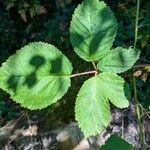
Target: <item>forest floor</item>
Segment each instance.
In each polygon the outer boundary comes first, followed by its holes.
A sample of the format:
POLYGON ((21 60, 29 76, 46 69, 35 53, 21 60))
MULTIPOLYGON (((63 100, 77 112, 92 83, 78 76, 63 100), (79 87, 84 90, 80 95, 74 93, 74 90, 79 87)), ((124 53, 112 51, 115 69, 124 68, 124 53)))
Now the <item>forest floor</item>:
MULTIPOLYGON (((48 127, 46 118, 42 118, 41 115, 35 113, 30 115, 23 113, 18 119, 14 119, 10 121, 0 129, 0 149, 3 150, 99 150, 99 147, 104 144, 107 139, 114 133, 118 134, 131 144, 133 144, 136 150, 142 150, 142 149, 139 143, 139 132, 137 128, 137 124, 135 119, 134 106, 132 103, 129 108, 122 110, 114 108, 112 111, 112 120, 109 126, 101 133, 96 136, 88 138, 89 139, 84 139, 83 135, 78 126, 76 122, 71 122, 68 124, 60 125, 52 127, 50 124, 48 127)), ((146 143, 149 150, 150 146, 150 116, 146 113, 143 117, 145 139, 145 143, 146 143)))

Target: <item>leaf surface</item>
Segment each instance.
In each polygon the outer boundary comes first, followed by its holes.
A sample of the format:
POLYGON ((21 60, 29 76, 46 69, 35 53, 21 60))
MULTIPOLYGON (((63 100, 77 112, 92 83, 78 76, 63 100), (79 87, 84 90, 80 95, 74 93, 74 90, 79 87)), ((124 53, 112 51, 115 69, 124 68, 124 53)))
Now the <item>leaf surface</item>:
POLYGON ((107 97, 111 102, 112 103, 117 107, 121 108, 125 108, 129 106, 129 102, 127 98, 130 97, 125 93, 126 87, 126 81, 125 83, 124 79, 117 75, 113 73, 104 72, 99 75, 100 80, 99 84, 102 86, 104 95, 108 96, 107 97))
POLYGON ((114 49, 103 58, 99 61, 98 65, 98 69, 102 71, 109 72, 120 73, 126 71, 131 68, 138 59, 139 59, 140 51, 136 49, 137 50, 130 48, 127 49, 127 48, 118 47, 114 49))
POLYGON ((55 47, 49 44, 41 42, 34 42, 24 47, 15 54, 10 57, 2 66, 0 69, 0 88, 9 93, 12 99, 18 103, 20 103, 22 107, 25 107, 32 110, 44 108, 60 99, 67 91, 70 84, 70 75, 72 71, 72 67, 71 64, 65 55, 64 55, 55 47))
POLYGON ((71 42, 73 46, 76 53, 82 58, 87 61, 94 61, 98 60, 107 54, 107 53, 110 49, 114 40, 115 35, 117 31, 117 22, 112 11, 111 11, 109 7, 107 7, 105 3, 101 1, 97 0, 84 0, 82 4, 78 6, 74 13, 71 23, 70 31, 71 37, 71 42))
POLYGON ((99 133, 106 127, 107 127, 109 123, 111 118, 110 111, 109 100, 116 106, 120 108, 123 108, 128 107, 129 103, 125 96, 124 91, 124 84, 125 84, 123 79, 117 75, 112 73, 105 73, 105 72, 89 79, 84 83, 79 92, 78 95, 76 102, 75 110, 76 116, 76 120, 78 121, 79 125, 85 136, 86 137, 87 137, 98 134, 99 133))
POLYGON ((106 141, 105 145, 104 145, 99 149, 102 150, 135 150, 131 144, 130 144, 126 141, 117 135, 115 134, 111 135, 111 137, 106 141))

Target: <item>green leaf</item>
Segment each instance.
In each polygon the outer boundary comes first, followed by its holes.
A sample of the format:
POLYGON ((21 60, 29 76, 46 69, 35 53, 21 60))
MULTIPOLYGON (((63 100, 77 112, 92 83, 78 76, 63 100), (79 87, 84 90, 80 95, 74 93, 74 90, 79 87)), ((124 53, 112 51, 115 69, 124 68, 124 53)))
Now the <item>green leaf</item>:
POLYGON ((98 65, 98 69, 102 71, 109 72, 120 73, 126 71, 131 68, 138 59, 139 59, 140 51, 136 49, 128 48, 128 49, 120 47, 118 47, 114 49, 103 58, 99 61, 98 65))
POLYGON ((78 122, 79 126, 83 132, 85 136, 85 137, 89 137, 89 136, 98 134, 100 132, 106 127, 107 127, 110 121, 110 113, 109 102, 105 95, 103 95, 103 90, 99 83, 99 78, 97 77, 93 77, 85 82, 79 92, 76 102, 75 110, 76 114, 76 119, 78 122))
POLYGON ((123 139, 115 134, 111 135, 111 136, 106 142, 106 144, 101 147, 100 150, 135 150, 132 145, 127 142, 123 139))
POLYGON ((123 108, 128 107, 129 103, 125 96, 124 89, 124 87, 125 83, 123 79, 117 75, 112 73, 105 73, 105 72, 89 79, 84 83, 79 92, 78 95, 76 102, 75 110, 76 116, 76 120, 78 121, 79 125, 85 136, 86 137, 87 137, 98 134, 99 133, 106 127, 107 127, 109 123, 111 118, 110 111, 109 100, 116 106, 120 108, 123 108))
POLYGON ((103 92, 111 102, 112 103, 117 107, 121 108, 125 108, 129 106, 129 102, 128 98, 127 100, 128 96, 125 92, 126 86, 126 81, 125 83, 124 79, 117 75, 113 73, 104 72, 99 75, 100 81, 99 83, 102 88, 103 88, 103 92))
POLYGON ((110 49, 114 40, 115 35, 117 31, 117 22, 112 11, 111 11, 109 7, 107 7, 105 3, 101 1, 97 0, 84 0, 82 4, 78 6, 74 13, 73 18, 71 22, 70 32, 71 36, 71 42, 73 46, 76 53, 82 58, 87 61, 95 61, 105 56, 110 49))
POLYGON ((67 91, 70 84, 70 75, 72 71, 72 66, 68 59, 55 47, 49 44, 44 43, 40 42, 34 42, 24 47, 11 57, 4 63, 0 69, 0 88, 9 93, 12 99, 18 103, 20 103, 22 107, 25 107, 32 110, 44 108, 60 99, 67 91))

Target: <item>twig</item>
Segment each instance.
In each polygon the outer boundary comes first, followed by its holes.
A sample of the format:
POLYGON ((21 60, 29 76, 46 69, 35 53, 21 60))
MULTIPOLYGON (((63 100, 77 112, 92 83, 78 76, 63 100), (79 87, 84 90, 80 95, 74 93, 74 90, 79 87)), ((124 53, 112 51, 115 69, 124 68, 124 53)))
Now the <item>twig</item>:
POLYGON ((150 115, 149 114, 150 112, 146 112, 146 111, 141 104, 137 104, 141 107, 142 111, 144 111, 142 115, 141 114, 141 119, 145 114, 150 120, 150 115), (145 113, 144 114, 144 112, 145 112, 145 113))
POLYGON ((137 7, 136 14, 135 27, 135 33, 134 46, 134 50, 136 47, 138 34, 138 28, 139 16, 140 2, 140 0, 137 0, 137 7))
MULTIPOLYGON (((11 139, 8 143, 8 145, 12 143, 10 142, 13 142, 21 132, 20 130, 16 135, 16 136, 11 139)), ((21 130, 25 129, 25 127, 24 125, 21 129, 21 130)))
POLYGON ((97 69, 95 62, 92 61, 93 66, 96 71, 97 69))
POLYGON ((140 65, 135 65, 132 67, 137 68, 141 68, 145 67, 150 66, 150 64, 138 64, 140 65))
MULTIPOLYGON (((96 65, 94 61, 92 61, 93 66, 95 70, 97 71, 97 68, 96 65)), ((95 74, 96 77, 97 73, 97 72, 95 74)))
POLYGON ((150 26, 150 24, 143 24, 145 25, 141 25, 137 28, 141 28, 146 26, 150 26))
POLYGON ((122 138, 124 138, 124 110, 122 113, 122 138))
POLYGON ((33 141, 32 130, 30 121, 28 113, 27 114, 27 118, 30 131, 31 135, 31 139, 32 147, 31 149, 33 150, 33 141))
MULTIPOLYGON (((138 107, 139 102, 137 94, 136 79, 133 75, 133 84, 134 96, 135 102, 136 106, 135 104, 135 109, 137 120, 138 125, 140 132, 140 134, 139 132, 141 146, 143 150, 146 150, 145 140, 144 133, 144 129, 143 125, 141 121, 141 112, 139 106, 138 107)), ((136 13, 135 28, 135 34, 134 45, 134 49, 136 48, 138 33, 138 29, 139 17, 140 1, 141 0, 137 0, 137 8, 136 13)), ((133 71, 133 73, 135 69, 134 67, 133 71)))
MULTIPOLYGON (((21 114, 21 116, 14 122, 12 126, 16 126, 16 124, 17 124, 19 120, 21 120, 22 117, 26 115, 24 114, 25 113, 21 114)), ((8 126, 9 128, 9 123, 10 123, 9 121, 6 125, 1 128, 1 130, 2 130, 8 126)))
POLYGON ((94 70, 95 71, 91 71, 79 73, 74 74, 70 76, 71 78, 74 77, 85 75, 92 74, 94 74, 98 72, 94 70))

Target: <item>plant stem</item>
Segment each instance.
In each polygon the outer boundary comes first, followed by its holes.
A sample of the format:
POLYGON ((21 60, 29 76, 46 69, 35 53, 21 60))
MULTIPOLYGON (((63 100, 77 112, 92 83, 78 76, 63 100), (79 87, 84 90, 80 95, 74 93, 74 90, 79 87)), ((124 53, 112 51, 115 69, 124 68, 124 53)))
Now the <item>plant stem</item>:
POLYGON ((140 65, 135 65, 132 67, 137 68, 141 68, 145 67, 150 66, 150 64, 138 64, 140 65))
POLYGON ((97 69, 96 65, 94 61, 92 61, 93 66, 96 72, 95 75, 96 76, 98 72, 97 73, 97 69))
POLYGON ((93 66, 96 71, 97 69, 95 64, 96 63, 92 61, 93 66))
POLYGON ((92 74, 94 74, 98 72, 94 70, 95 71, 91 71, 79 73, 74 74, 70 76, 71 78, 74 77, 85 75, 92 74))
MULTIPOLYGON (((141 114, 140 109, 138 104, 139 104, 137 93, 136 83, 136 79, 137 78, 133 77, 133 83, 134 91, 135 107, 136 116, 138 125, 138 127, 140 131, 139 135, 140 139, 141 146, 143 150, 147 150, 146 149, 144 134, 144 129, 143 125, 141 121, 141 114)), ((137 8, 136 13, 135 28, 135 34, 134 45, 134 49, 136 49, 137 40, 138 34, 138 28, 139 14, 140 4, 140 0, 137 0, 137 8)), ((133 70, 134 72, 134 69, 133 70)))
POLYGON ((135 106, 136 115, 137 119, 138 127, 140 131, 140 133, 139 133, 141 145, 143 150, 146 150, 145 139, 144 131, 144 127, 141 121, 142 114, 141 113, 140 108, 138 104, 139 104, 137 93, 136 83, 136 79, 134 76, 133 78, 134 92, 135 106))
POLYGON ((135 27, 135 32, 134 45, 134 50, 136 47, 137 40, 138 34, 138 28, 139 14, 140 4, 140 0, 137 0, 137 7, 136 14, 135 27))

